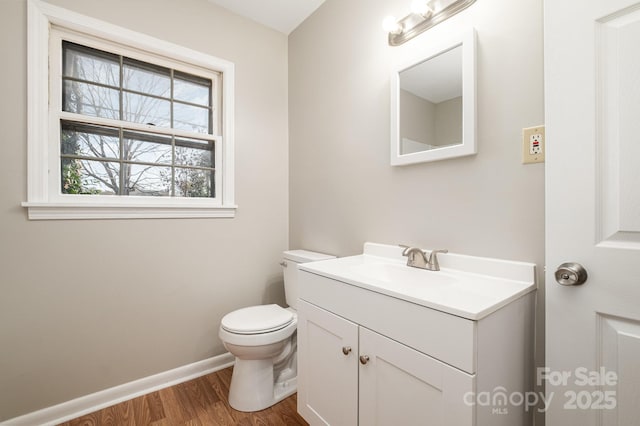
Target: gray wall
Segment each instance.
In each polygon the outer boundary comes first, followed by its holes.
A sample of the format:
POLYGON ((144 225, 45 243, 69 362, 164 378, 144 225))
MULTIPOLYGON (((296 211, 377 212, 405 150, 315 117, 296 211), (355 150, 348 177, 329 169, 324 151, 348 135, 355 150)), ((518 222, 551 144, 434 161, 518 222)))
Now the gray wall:
MULTIPOLYGON (((521 128, 543 123, 543 61, 542 0, 480 0, 464 12, 431 29, 400 47, 389 47, 380 23, 385 15, 404 16, 409 12, 409 0, 327 0, 320 9, 289 37, 290 225, 290 245, 344 256, 359 253, 365 241, 393 244, 403 243, 428 248, 448 248, 451 252, 535 262, 540 280, 544 256, 544 164, 521 165, 521 128), (389 166, 390 66, 411 51, 470 25, 477 29, 478 154, 470 157, 399 167, 389 166)), ((538 300, 538 328, 543 331, 542 294, 540 290, 538 300)), ((539 364, 543 353, 543 341, 539 333, 537 351, 539 364)))
POLYGON ((435 137, 436 145, 444 145, 457 144, 462 141, 462 114, 463 108, 462 101, 462 97, 456 97, 437 104, 435 109, 436 135, 435 137))
POLYGON ((44 221, 29 221, 20 203, 26 199, 26 0, 1 0, 0 5, 0 55, 4 60, 1 85, 0 116, 3 152, 0 183, 0 421, 47 406, 226 352, 216 334, 221 316, 239 307, 271 301, 284 302, 279 257, 288 244, 287 37, 220 9, 205 0, 54 0, 55 4, 234 62, 236 66, 236 200, 239 206, 236 219, 44 221))
POLYGON ((399 132, 401 144, 400 153, 405 154, 426 150, 431 147, 424 144, 431 145, 436 145, 436 140, 435 135, 436 123, 434 122, 436 105, 429 101, 416 95, 409 91, 400 89, 399 101, 400 107, 400 117, 399 132))
POLYGON ((462 140, 462 96, 457 97, 435 104, 408 91, 400 89, 400 125, 401 155, 426 150, 433 146, 459 144, 462 140))

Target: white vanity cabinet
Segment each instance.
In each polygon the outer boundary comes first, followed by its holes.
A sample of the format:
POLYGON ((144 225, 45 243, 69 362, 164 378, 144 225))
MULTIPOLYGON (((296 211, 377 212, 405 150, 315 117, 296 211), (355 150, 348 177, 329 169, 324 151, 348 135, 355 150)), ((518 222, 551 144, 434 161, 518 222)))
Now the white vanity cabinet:
POLYGON ((469 375, 404 345, 360 326, 359 333, 359 349, 362 356, 369 357, 368 363, 359 365, 359 425, 445 425, 449 426, 469 424, 473 423, 473 408, 464 403, 464 394, 473 390, 473 376, 469 375))
POLYGON ((463 394, 473 391, 474 377, 445 364, 404 345, 311 304, 299 301, 298 343, 299 347, 298 410, 304 418, 313 425, 422 425, 473 425, 473 407, 464 404, 463 394))
MULTIPOLYGON (((374 267, 380 258, 354 257, 304 264, 300 268, 298 318, 298 412, 312 425, 355 426, 387 425, 472 426, 526 426, 531 424, 533 406, 526 409, 525 404, 509 404, 508 397, 513 394, 524 395, 533 390, 533 315, 535 284, 522 280, 529 272, 533 281, 536 268, 531 264, 508 263, 513 279, 496 279, 496 288, 504 289, 513 284, 515 290, 505 299, 501 294, 492 299, 477 292, 471 300, 492 300, 490 308, 481 307, 479 311, 457 309, 456 314, 428 306, 415 298, 408 300, 381 287, 373 280, 360 279, 359 266, 374 267), (482 394, 485 399, 475 399, 482 394)), ((457 284, 468 278, 463 274, 444 272, 438 280, 455 279, 457 284)), ((487 275, 468 275, 482 286, 487 275)), ((475 267, 475 260, 462 259, 475 267)), ((392 271, 396 264, 384 268, 392 271)))
POLYGON ((298 306, 298 411, 310 424, 353 425, 358 424, 358 325, 313 305, 300 300, 298 306), (304 366, 304 372, 300 369, 304 366))

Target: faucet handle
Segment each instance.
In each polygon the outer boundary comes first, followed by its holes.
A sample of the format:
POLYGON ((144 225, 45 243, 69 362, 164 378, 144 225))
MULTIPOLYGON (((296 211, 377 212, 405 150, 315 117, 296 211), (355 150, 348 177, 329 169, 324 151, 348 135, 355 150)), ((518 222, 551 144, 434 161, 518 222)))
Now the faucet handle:
POLYGON ((438 250, 433 250, 429 253, 433 254, 442 253, 446 253, 444 254, 448 253, 448 249, 436 249, 438 250))
POLYGON ((418 247, 409 246, 402 244, 398 244, 398 246, 404 249, 402 253, 403 256, 408 256, 411 251, 413 250, 418 251, 420 251, 424 254, 422 255, 426 255, 425 251, 418 247))
POLYGON ((402 253, 403 256, 407 256, 407 254, 408 250, 412 247, 402 244, 398 244, 398 246, 404 249, 402 253))
POLYGON ((431 251, 429 256, 428 263, 429 269, 434 271, 438 271, 440 270, 439 263, 437 258, 437 254, 440 253, 448 253, 448 249, 436 249, 438 250, 433 250, 431 251))

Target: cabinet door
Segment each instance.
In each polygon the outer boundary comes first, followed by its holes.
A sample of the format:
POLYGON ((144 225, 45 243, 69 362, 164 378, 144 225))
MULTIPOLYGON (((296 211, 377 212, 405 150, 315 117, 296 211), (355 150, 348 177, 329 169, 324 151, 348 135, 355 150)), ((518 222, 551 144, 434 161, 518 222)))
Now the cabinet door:
POLYGON ((351 322, 306 302, 300 299, 298 310, 298 412, 312 425, 353 426, 357 425, 358 407, 358 326, 351 322))
POLYGON ((474 391, 474 377, 406 346, 362 327, 360 327, 360 355, 369 357, 368 361, 359 367, 360 377, 359 392, 360 398, 359 417, 361 426, 384 425, 470 426, 474 424, 473 407, 464 403, 464 393, 474 391))

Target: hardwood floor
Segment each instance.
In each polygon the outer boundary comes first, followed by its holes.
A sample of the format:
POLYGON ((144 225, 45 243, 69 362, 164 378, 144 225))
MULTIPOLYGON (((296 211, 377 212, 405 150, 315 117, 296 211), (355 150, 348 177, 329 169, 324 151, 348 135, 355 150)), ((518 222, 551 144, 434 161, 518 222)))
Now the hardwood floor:
POLYGON ((163 426, 186 425, 252 425, 257 426, 308 425, 296 412, 296 394, 267 409, 252 413, 239 412, 230 407, 227 399, 231 377, 232 367, 124 402, 61 424, 60 426, 121 425, 131 426, 152 425, 163 426))

